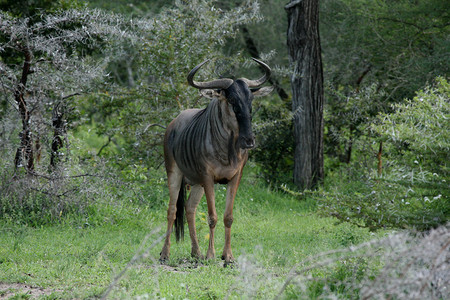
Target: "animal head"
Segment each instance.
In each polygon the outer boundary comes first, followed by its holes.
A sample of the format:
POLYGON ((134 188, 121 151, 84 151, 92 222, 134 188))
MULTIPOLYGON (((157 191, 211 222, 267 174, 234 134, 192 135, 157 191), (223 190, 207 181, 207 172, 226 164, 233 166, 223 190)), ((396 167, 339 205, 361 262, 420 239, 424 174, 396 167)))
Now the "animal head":
POLYGON ((193 68, 188 75, 188 83, 201 91, 202 95, 210 99, 216 98, 227 103, 227 105, 230 109, 231 116, 237 124, 239 130, 238 145, 241 149, 250 149, 256 146, 251 124, 252 116, 252 102, 254 97, 260 97, 268 95, 273 89, 273 87, 259 87, 269 79, 271 71, 270 67, 261 61, 253 58, 253 60, 259 64, 264 69, 265 73, 262 77, 256 80, 251 80, 246 78, 242 78, 235 80, 226 78, 205 82, 198 82, 193 79, 197 71, 210 60, 207 60, 193 68))

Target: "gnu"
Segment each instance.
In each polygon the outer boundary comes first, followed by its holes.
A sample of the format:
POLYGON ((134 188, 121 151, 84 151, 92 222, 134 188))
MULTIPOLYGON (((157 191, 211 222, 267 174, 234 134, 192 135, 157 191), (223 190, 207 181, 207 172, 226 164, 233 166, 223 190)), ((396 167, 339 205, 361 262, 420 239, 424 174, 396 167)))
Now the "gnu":
POLYGON ((231 248, 230 236, 233 219, 233 205, 238 186, 241 180, 243 168, 248 158, 248 150, 254 147, 255 143, 251 125, 252 98, 268 95, 274 87, 259 87, 269 78, 271 70, 266 64, 256 59, 252 59, 264 69, 265 73, 260 79, 254 80, 243 78, 235 80, 226 78, 205 82, 194 81, 195 74, 209 59, 198 65, 191 70, 187 78, 189 85, 200 90, 202 95, 212 100, 205 109, 190 109, 183 111, 168 125, 164 140, 164 153, 170 198, 167 214, 167 232, 164 245, 160 255, 160 261, 165 261, 169 258, 170 246, 170 235, 175 224, 176 241, 184 236, 184 212, 185 210, 192 246, 191 255, 196 258, 203 258, 200 251, 195 226, 195 215, 198 204, 204 193, 206 197, 208 210, 208 223, 210 228, 209 245, 206 255, 207 260, 215 257, 214 238, 214 232, 217 221, 214 188, 215 183, 227 184, 226 205, 224 216, 225 234, 225 242, 222 257, 226 265, 234 260, 231 248), (186 192, 185 187, 186 183, 192 187, 187 201, 185 201, 186 192))

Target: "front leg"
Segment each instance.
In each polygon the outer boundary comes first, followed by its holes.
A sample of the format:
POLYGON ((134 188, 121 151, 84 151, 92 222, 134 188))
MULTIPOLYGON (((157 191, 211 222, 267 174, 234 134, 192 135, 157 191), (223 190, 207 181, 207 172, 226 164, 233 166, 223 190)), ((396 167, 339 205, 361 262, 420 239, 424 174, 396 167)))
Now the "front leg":
POLYGON ((231 248, 231 228, 233 221, 233 209, 234 201, 236 194, 242 175, 242 168, 241 171, 233 177, 233 179, 229 182, 227 187, 226 204, 224 216, 225 236, 225 241, 224 248, 222 256, 222 259, 225 260, 225 266, 230 263, 234 262, 234 259, 231 248))
POLYGON ((204 187, 205 194, 207 202, 208 212, 208 222, 210 229, 209 244, 207 253, 206 258, 208 259, 212 259, 215 257, 214 240, 214 234, 215 228, 217 221, 217 217, 215 203, 214 182, 211 180, 205 180, 204 187))

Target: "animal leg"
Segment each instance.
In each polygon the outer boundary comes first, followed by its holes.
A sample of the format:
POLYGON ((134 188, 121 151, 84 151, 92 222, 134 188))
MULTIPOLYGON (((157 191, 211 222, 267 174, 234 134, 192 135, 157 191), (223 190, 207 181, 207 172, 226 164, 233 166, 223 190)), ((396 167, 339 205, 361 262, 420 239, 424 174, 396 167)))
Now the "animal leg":
POLYGON ((214 234, 215 228, 217 221, 217 215, 215 206, 215 202, 214 183, 211 181, 207 181, 204 185, 204 189, 206 197, 208 210, 208 222, 210 229, 209 244, 206 258, 208 259, 212 259, 215 257, 214 238, 214 234))
POLYGON ((230 263, 234 261, 234 258, 232 254, 231 245, 231 228, 233 221, 233 210, 234 200, 236 195, 237 189, 239 185, 242 174, 242 170, 228 183, 227 190, 226 201, 226 205, 224 214, 225 238, 224 251, 223 249, 222 259, 225 260, 225 266, 230 263))
POLYGON ((167 228, 165 242, 162 250, 160 254, 160 260, 161 262, 165 261, 169 259, 170 247, 170 237, 175 219, 177 210, 176 205, 183 176, 181 172, 178 167, 174 167, 172 171, 168 173, 168 181, 169 193, 170 199, 167 212, 167 228))
POLYGON ((192 247, 191 254, 192 257, 203 259, 199 246, 197 237, 196 233, 195 220, 196 210, 199 203, 204 193, 204 188, 200 185, 195 185, 191 187, 191 191, 187 202, 185 206, 186 212, 186 216, 188 224, 192 247))

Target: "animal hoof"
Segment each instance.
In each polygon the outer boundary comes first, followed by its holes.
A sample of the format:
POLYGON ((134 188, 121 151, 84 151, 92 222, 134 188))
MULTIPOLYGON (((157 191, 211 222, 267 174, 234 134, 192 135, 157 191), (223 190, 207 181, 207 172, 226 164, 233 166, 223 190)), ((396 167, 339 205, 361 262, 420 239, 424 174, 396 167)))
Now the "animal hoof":
POLYGON ((236 268, 238 266, 236 262, 234 261, 226 261, 225 259, 223 267, 226 268, 228 267, 232 269, 236 268))
POLYGON ((222 260, 230 262, 234 262, 234 258, 233 255, 227 255, 223 254, 221 257, 222 260))
POLYGON ((206 258, 202 255, 191 255, 191 257, 195 260, 200 261, 205 259, 206 258))
POLYGON ((201 251, 197 251, 193 250, 192 252, 191 250, 191 257, 197 260, 204 260, 204 256, 199 252, 201 251))
POLYGON ((162 264, 167 264, 169 259, 170 258, 166 255, 161 255, 159 259, 159 262, 162 264))

